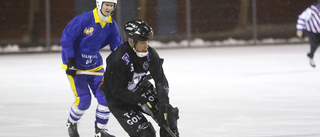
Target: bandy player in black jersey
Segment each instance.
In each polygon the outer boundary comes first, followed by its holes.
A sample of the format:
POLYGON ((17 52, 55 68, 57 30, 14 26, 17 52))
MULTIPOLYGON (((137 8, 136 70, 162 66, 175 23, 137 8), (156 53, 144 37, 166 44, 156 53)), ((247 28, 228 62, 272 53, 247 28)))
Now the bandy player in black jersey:
POLYGON ((148 45, 148 41, 153 38, 153 30, 146 22, 136 19, 125 24, 124 28, 125 32, 126 41, 121 45, 107 57, 107 64, 102 83, 100 85, 100 90, 105 94, 108 106, 111 112, 115 117, 123 128, 129 135, 131 137, 156 137, 156 133, 154 128, 150 122, 146 118, 143 113, 153 117, 160 127, 160 137, 178 137, 179 134, 177 126, 178 112, 178 108, 175 108, 170 105, 168 96, 169 86, 162 67, 163 59, 159 57, 158 53, 148 45), (149 80, 151 77, 154 82, 154 86, 149 80))

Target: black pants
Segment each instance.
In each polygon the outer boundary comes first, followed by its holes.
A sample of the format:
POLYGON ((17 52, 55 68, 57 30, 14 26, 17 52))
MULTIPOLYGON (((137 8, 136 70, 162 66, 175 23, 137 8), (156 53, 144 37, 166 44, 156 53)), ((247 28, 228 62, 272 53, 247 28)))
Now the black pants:
POLYGON ((116 102, 109 101, 113 99, 107 99, 108 106, 111 112, 115 117, 119 123, 128 134, 131 137, 156 137, 156 133, 154 128, 152 125, 146 118, 142 113, 142 112, 139 106, 133 106, 129 104, 120 104, 122 105, 113 104, 116 102))
POLYGON ((310 47, 310 51, 307 55, 309 56, 307 57, 313 58, 314 56, 314 54, 317 49, 320 42, 320 34, 318 33, 314 33, 306 31, 305 32, 309 39, 310 47))
MULTIPOLYGON (((132 105, 126 102, 116 98, 111 94, 110 93, 106 93, 105 95, 108 106, 111 112, 123 128, 129 135, 131 137, 156 137, 156 133, 154 128, 152 125, 146 118, 142 113, 143 112, 140 106, 136 105, 132 105)), ((150 84, 146 84, 147 86, 143 89, 145 90, 136 91, 135 94, 140 96, 148 100, 151 105, 153 106, 152 109, 153 113, 156 114, 159 112, 157 107, 158 101, 157 95, 154 88, 153 87, 150 82, 150 84)), ((170 126, 169 128, 177 135, 175 136, 179 136, 177 125, 177 120, 179 117, 179 112, 178 108, 173 108, 170 104, 168 107, 168 121, 170 126)), ((171 137, 169 133, 162 127, 160 127, 160 137, 171 137)))

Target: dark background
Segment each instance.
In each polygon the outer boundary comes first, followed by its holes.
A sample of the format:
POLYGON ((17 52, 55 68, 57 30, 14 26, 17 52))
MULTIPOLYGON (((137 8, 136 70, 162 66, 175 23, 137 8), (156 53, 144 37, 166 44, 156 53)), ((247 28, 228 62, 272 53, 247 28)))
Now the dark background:
MULTIPOLYGON (((221 40, 229 38, 240 39, 252 39, 252 0, 190 0, 191 4, 191 14, 192 38, 200 38, 206 40, 221 40)), ((123 24, 128 21, 137 18, 145 20, 152 26, 156 34, 155 39, 164 42, 173 41, 180 41, 186 38, 186 4, 185 0, 118 0, 117 10, 112 17, 116 20, 121 31, 123 24)), ((13 43, 25 46, 32 46, 45 45, 46 36, 45 15, 45 0, 0 0, 0 46, 13 43)), ((295 37, 295 27, 298 15, 309 6, 317 1, 315 0, 257 0, 258 39, 269 38, 288 38, 295 37)), ((59 44, 62 32, 71 19, 75 16, 88 11, 92 11, 95 7, 95 0, 50 0, 51 34, 52 44, 59 44)))

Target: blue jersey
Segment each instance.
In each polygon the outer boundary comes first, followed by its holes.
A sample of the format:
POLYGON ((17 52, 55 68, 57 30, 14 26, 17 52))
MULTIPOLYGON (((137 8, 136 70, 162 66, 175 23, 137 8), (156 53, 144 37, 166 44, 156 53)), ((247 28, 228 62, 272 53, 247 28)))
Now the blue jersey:
POLYGON ((107 22, 101 22, 96 8, 92 11, 83 14, 75 17, 72 20, 63 31, 62 37, 60 42, 62 46, 62 58, 63 64, 62 69, 66 69, 67 62, 68 58, 75 57, 76 59, 76 66, 78 70, 97 71, 103 68, 103 60, 99 52, 102 48, 108 45, 110 46, 111 51, 114 51, 118 46, 122 44, 121 37, 120 38, 118 27, 115 21, 109 16, 107 22))

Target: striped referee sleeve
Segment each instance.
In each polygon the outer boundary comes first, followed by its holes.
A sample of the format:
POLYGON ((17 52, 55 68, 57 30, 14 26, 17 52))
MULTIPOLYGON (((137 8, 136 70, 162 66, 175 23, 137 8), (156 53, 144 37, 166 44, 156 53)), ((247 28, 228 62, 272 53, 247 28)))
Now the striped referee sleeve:
POLYGON ((320 33, 320 10, 316 7, 318 6, 312 5, 299 15, 297 22, 296 29, 299 30, 304 30, 315 33, 320 33))

